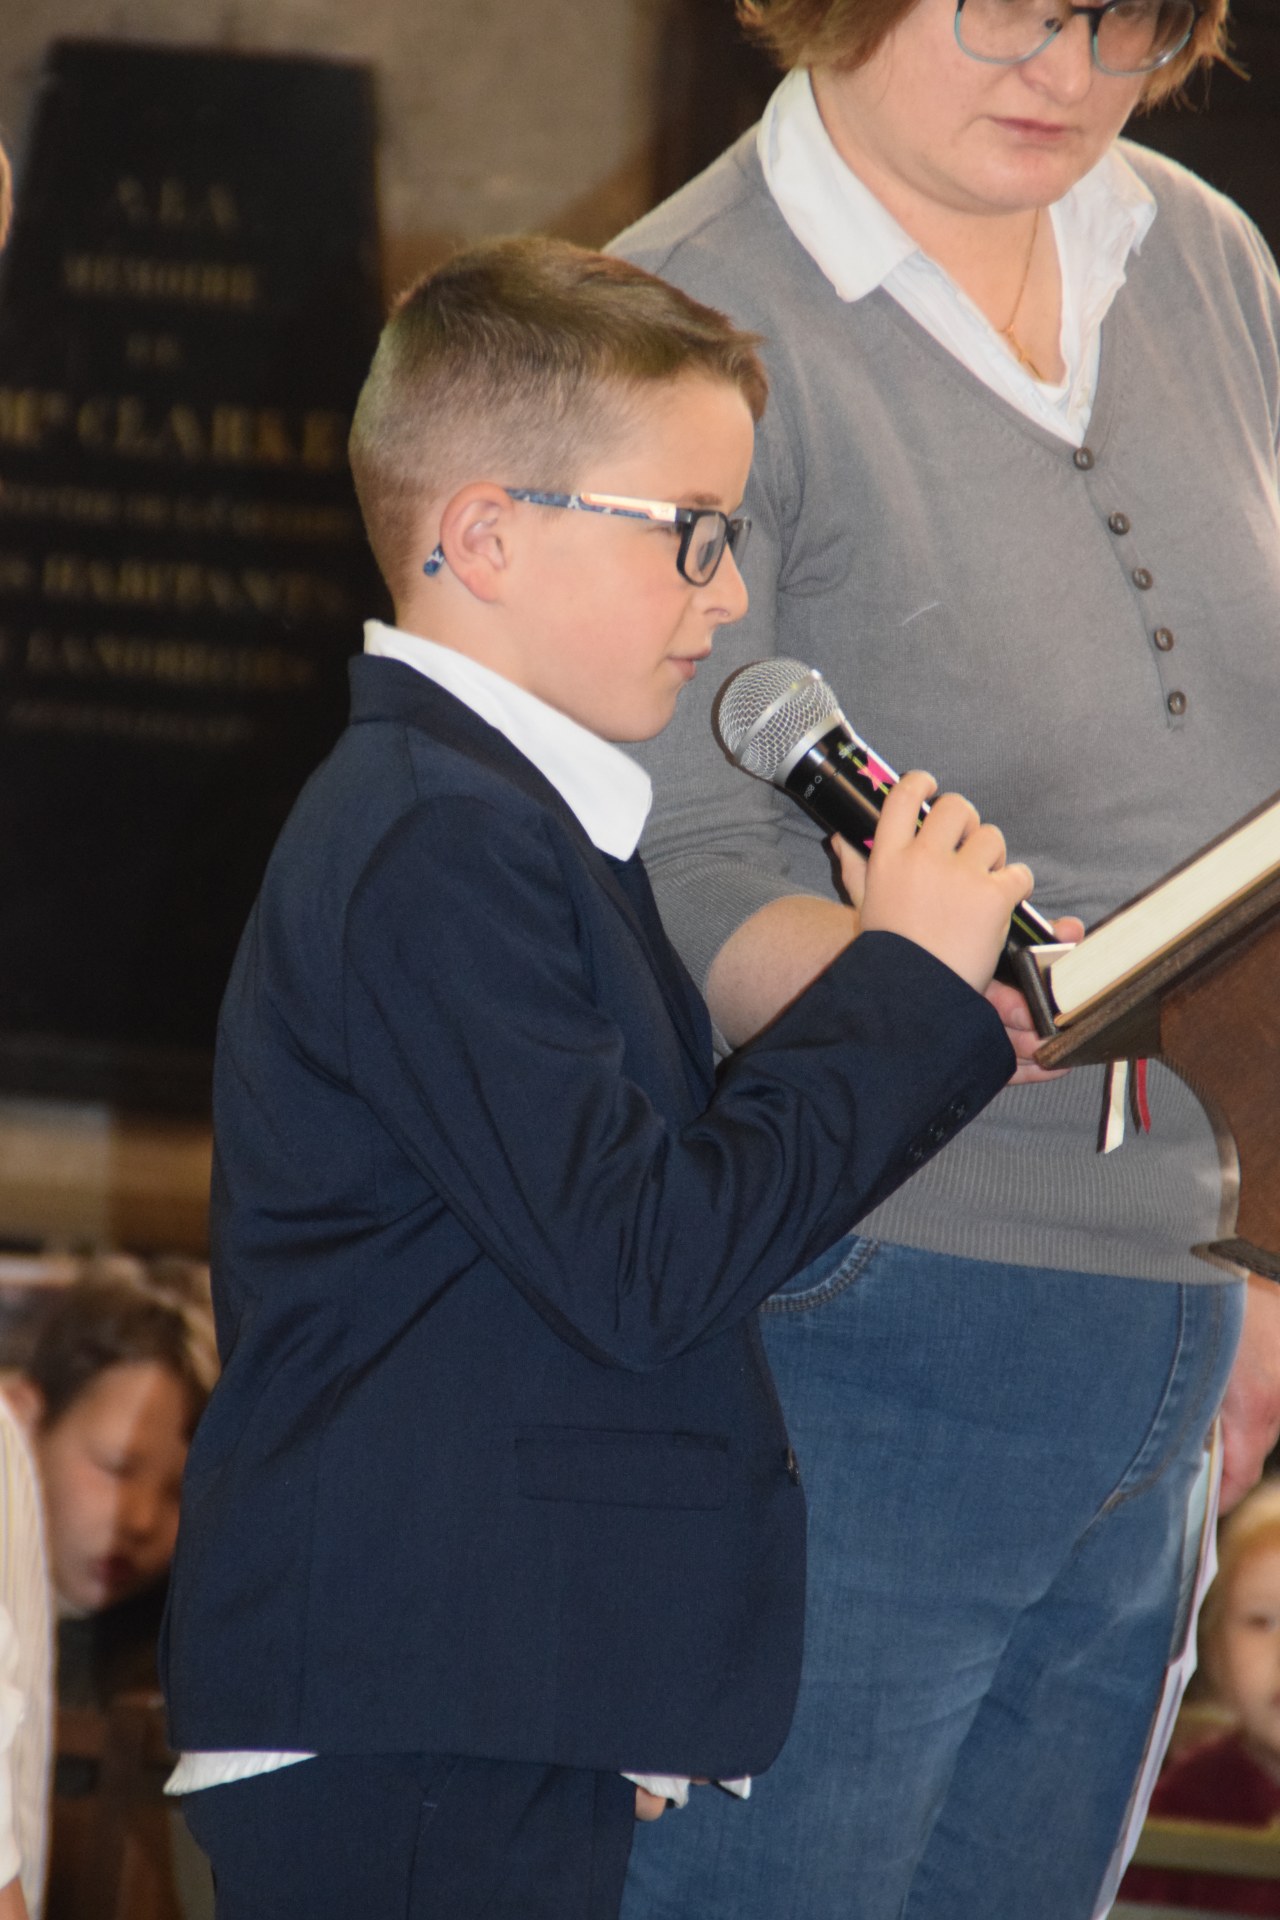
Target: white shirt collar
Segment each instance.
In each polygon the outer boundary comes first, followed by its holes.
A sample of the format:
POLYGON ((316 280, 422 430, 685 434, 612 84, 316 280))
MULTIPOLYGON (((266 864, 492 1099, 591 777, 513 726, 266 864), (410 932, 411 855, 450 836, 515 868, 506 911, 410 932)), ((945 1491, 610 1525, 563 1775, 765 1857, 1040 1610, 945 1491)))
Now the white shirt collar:
POLYGON ((788 73, 767 104, 756 138, 767 185, 789 226, 843 300, 853 302, 869 294, 919 248, 891 214, 841 158, 820 116, 807 68, 797 68, 788 73))
POLYGON ((768 187, 787 223, 842 300, 853 304, 879 287, 978 379, 1035 423, 1073 445, 1081 444, 1091 416, 1101 354, 1102 323, 1125 280, 1129 253, 1139 247, 1155 215, 1155 200, 1119 151, 1113 149, 1049 211, 1060 264, 1063 294, 1060 348, 1066 375, 1059 386, 1047 385, 1020 363, 974 303, 920 248, 839 155, 820 117, 807 69, 790 73, 769 102, 758 133, 758 148, 768 187))
MULTIPOLYGON (((896 268, 923 251, 840 156, 822 120, 806 68, 790 71, 768 102, 757 135, 758 152, 770 192, 790 227, 843 300, 857 301, 885 282, 896 268)), ((1104 313, 1123 278, 1128 252, 1139 247, 1157 213, 1154 197, 1114 147, 1052 209, 1066 273, 1078 261, 1095 290, 1082 301, 1082 321, 1101 304, 1104 313)))
POLYGON ((627 859, 634 853, 648 814, 653 792, 648 774, 623 751, 524 689, 456 650, 371 619, 364 627, 364 653, 398 660, 442 687, 499 732, 540 771, 566 802, 596 847, 615 858, 627 859))

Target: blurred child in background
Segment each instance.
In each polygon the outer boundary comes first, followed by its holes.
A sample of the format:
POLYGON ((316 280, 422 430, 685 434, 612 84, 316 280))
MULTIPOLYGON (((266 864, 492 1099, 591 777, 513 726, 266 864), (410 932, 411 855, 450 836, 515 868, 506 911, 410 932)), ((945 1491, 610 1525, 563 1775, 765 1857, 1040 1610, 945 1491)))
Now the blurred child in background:
POLYGON ((180 1487, 189 1441, 217 1371, 205 1269, 180 1261, 151 1263, 117 1255, 88 1264, 81 1278, 56 1293, 22 1370, 5 1388, 9 1402, 30 1440, 41 1480, 51 1580, 60 1619, 60 1698, 101 1705, 122 1686, 155 1686, 154 1642, 177 1530, 180 1487))
MULTIPOLYGON (((1220 1568, 1207 1597, 1200 1623, 1201 1661, 1215 1696, 1237 1719, 1233 1729, 1190 1748, 1170 1764, 1154 1793, 1150 1811, 1154 1816, 1264 1829, 1280 1818, 1280 1479, 1269 1479, 1248 1496, 1224 1524, 1219 1542, 1220 1568)), ((1137 1866, 1127 1874, 1119 1894, 1122 1900, 1239 1915, 1280 1917, 1280 1880, 1137 1866)))

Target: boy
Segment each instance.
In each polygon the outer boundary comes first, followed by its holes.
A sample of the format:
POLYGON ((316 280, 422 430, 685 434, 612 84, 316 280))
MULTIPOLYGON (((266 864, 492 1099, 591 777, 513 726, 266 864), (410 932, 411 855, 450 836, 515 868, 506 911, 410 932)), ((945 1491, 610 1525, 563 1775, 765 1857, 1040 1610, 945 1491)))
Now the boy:
POLYGON ((804 1504, 751 1315, 762 1296, 918 1165, 1004 1084, 1014 1061, 983 988, 1028 875, 956 795, 913 832, 928 776, 908 776, 888 806, 869 869, 862 939, 714 1085, 706 1012, 664 938, 635 849, 648 801, 648 779, 611 745, 659 731, 719 626, 745 610, 737 519, 765 385, 750 337, 640 270, 557 243, 526 239, 475 249, 409 292, 388 323, 356 412, 350 454, 366 527, 396 605, 397 629, 372 624, 353 676, 352 725, 303 794, 273 856, 223 1003, 215 1087, 214 1280, 224 1371, 193 1446, 166 1630, 166 1681, 185 1812, 216 1870, 220 1920, 398 1914, 494 1920, 607 1920, 617 1912, 633 1817, 626 1771, 731 1777, 767 1766, 782 1741, 797 1680, 804 1504))

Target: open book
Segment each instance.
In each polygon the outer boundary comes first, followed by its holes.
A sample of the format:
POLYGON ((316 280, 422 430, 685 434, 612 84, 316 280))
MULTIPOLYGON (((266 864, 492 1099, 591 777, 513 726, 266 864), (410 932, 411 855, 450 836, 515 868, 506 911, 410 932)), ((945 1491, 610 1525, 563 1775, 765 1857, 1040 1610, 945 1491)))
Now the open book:
POLYGON ((1121 989, 1157 985, 1203 957, 1242 925, 1280 898, 1280 798, 1277 794, 1144 892, 1098 923, 1077 946, 1041 950, 1038 963, 1054 1031, 1059 1033, 1109 995, 1121 989))

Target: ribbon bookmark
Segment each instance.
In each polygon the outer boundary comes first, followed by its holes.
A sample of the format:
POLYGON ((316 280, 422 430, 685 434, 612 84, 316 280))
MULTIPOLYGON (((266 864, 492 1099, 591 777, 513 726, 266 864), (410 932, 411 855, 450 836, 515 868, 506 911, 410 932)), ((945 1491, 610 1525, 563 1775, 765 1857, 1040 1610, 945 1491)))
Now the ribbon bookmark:
POLYGON ((1139 1133, 1149 1133, 1151 1129, 1151 1115, 1148 1101, 1147 1080, 1148 1061, 1143 1057, 1132 1061, 1118 1059, 1108 1063, 1105 1079, 1103 1113, 1099 1132, 1098 1151, 1104 1154, 1112 1152, 1122 1144, 1125 1138, 1126 1106, 1131 1112, 1134 1124, 1139 1133))
POLYGON ((1129 1074, 1129 1062, 1123 1058, 1108 1062, 1106 1072, 1103 1111, 1098 1148, 1101 1153, 1108 1154, 1120 1147, 1125 1139, 1125 1122, 1129 1074))

